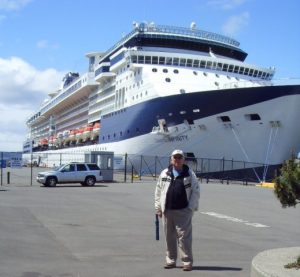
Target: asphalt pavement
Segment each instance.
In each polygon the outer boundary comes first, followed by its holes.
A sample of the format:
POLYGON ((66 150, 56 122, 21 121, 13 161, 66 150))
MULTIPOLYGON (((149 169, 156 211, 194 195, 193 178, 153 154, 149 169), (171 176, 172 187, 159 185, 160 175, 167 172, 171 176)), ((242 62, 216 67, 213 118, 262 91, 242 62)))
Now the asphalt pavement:
POLYGON ((260 252, 272 248, 290 247, 299 245, 299 233, 300 227, 299 208, 291 208, 283 209, 271 189, 237 184, 201 183, 200 210, 194 214, 193 229, 194 271, 183 273, 179 259, 175 269, 163 269, 165 249, 162 226, 160 221, 160 241, 155 240, 154 190, 156 181, 149 179, 130 183, 105 183, 92 187, 82 187, 78 185, 59 185, 54 188, 43 187, 34 182, 32 186, 16 184, 4 185, 0 189, 0 277, 90 277, 103 276, 108 277, 185 276, 250 276, 252 258, 260 252))

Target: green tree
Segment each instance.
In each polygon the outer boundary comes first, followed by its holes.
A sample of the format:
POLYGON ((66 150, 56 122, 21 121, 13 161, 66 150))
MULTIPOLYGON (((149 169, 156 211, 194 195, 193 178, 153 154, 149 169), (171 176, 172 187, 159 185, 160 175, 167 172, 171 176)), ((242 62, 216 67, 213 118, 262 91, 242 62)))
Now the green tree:
POLYGON ((300 201, 300 164, 298 159, 297 161, 293 155, 289 160, 285 161, 280 171, 280 175, 276 177, 274 181, 275 185, 274 188, 274 192, 277 197, 282 205, 283 208, 290 207, 295 207, 300 201))

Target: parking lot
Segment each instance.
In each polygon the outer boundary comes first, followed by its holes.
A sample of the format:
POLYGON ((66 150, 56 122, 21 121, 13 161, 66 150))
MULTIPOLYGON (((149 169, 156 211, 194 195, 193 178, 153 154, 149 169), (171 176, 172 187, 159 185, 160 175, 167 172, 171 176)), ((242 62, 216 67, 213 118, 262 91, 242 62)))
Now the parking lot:
POLYGON ((163 270, 164 258, 164 245, 162 227, 160 222, 160 241, 155 241, 154 190, 156 181, 149 179, 130 183, 101 183, 93 187, 82 187, 78 185, 59 185, 53 188, 44 187, 34 181, 31 187, 21 183, 0 186, 0 277, 57 277, 134 276, 215 276, 250 276, 251 260, 258 253, 266 249, 295 246, 299 243, 299 208, 282 209, 271 189, 237 184, 201 183, 200 211, 194 214, 193 228, 194 271, 186 273, 182 271, 179 260, 177 269, 163 270))

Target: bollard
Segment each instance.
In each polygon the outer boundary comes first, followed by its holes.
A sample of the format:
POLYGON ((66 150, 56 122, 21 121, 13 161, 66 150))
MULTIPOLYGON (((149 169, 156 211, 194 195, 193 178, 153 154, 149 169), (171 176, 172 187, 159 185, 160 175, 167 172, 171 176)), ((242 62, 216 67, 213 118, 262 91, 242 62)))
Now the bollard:
POLYGON ((7 175, 7 184, 10 184, 10 172, 8 170, 7 175))

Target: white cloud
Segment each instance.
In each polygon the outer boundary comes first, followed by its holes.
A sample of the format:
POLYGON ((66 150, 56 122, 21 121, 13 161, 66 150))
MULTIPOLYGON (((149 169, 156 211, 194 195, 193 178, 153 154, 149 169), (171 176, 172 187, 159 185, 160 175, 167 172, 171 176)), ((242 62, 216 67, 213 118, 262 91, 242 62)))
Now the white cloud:
POLYGON ((15 57, 8 59, 4 59, 0 58, 0 122, 1 129, 0 136, 0 151, 16 151, 21 150, 23 141, 25 140, 26 128, 26 120, 32 113, 36 111, 49 92, 56 90, 59 86, 63 77, 63 73, 59 72, 54 69, 49 69, 40 71, 35 68, 22 59, 15 57))
POLYGON ((9 11, 14 11, 19 10, 34 0, 0 0, 0 10, 9 11))
POLYGON ((210 0, 206 3, 210 6, 212 6, 226 10, 229 10, 234 9, 239 6, 240 6, 246 2, 248 0, 210 0))
POLYGON ((242 14, 230 17, 228 21, 223 25, 222 30, 223 28, 223 33, 230 36, 236 36, 239 31, 246 26, 247 26, 250 18, 250 14, 247 12, 242 13, 242 14))

